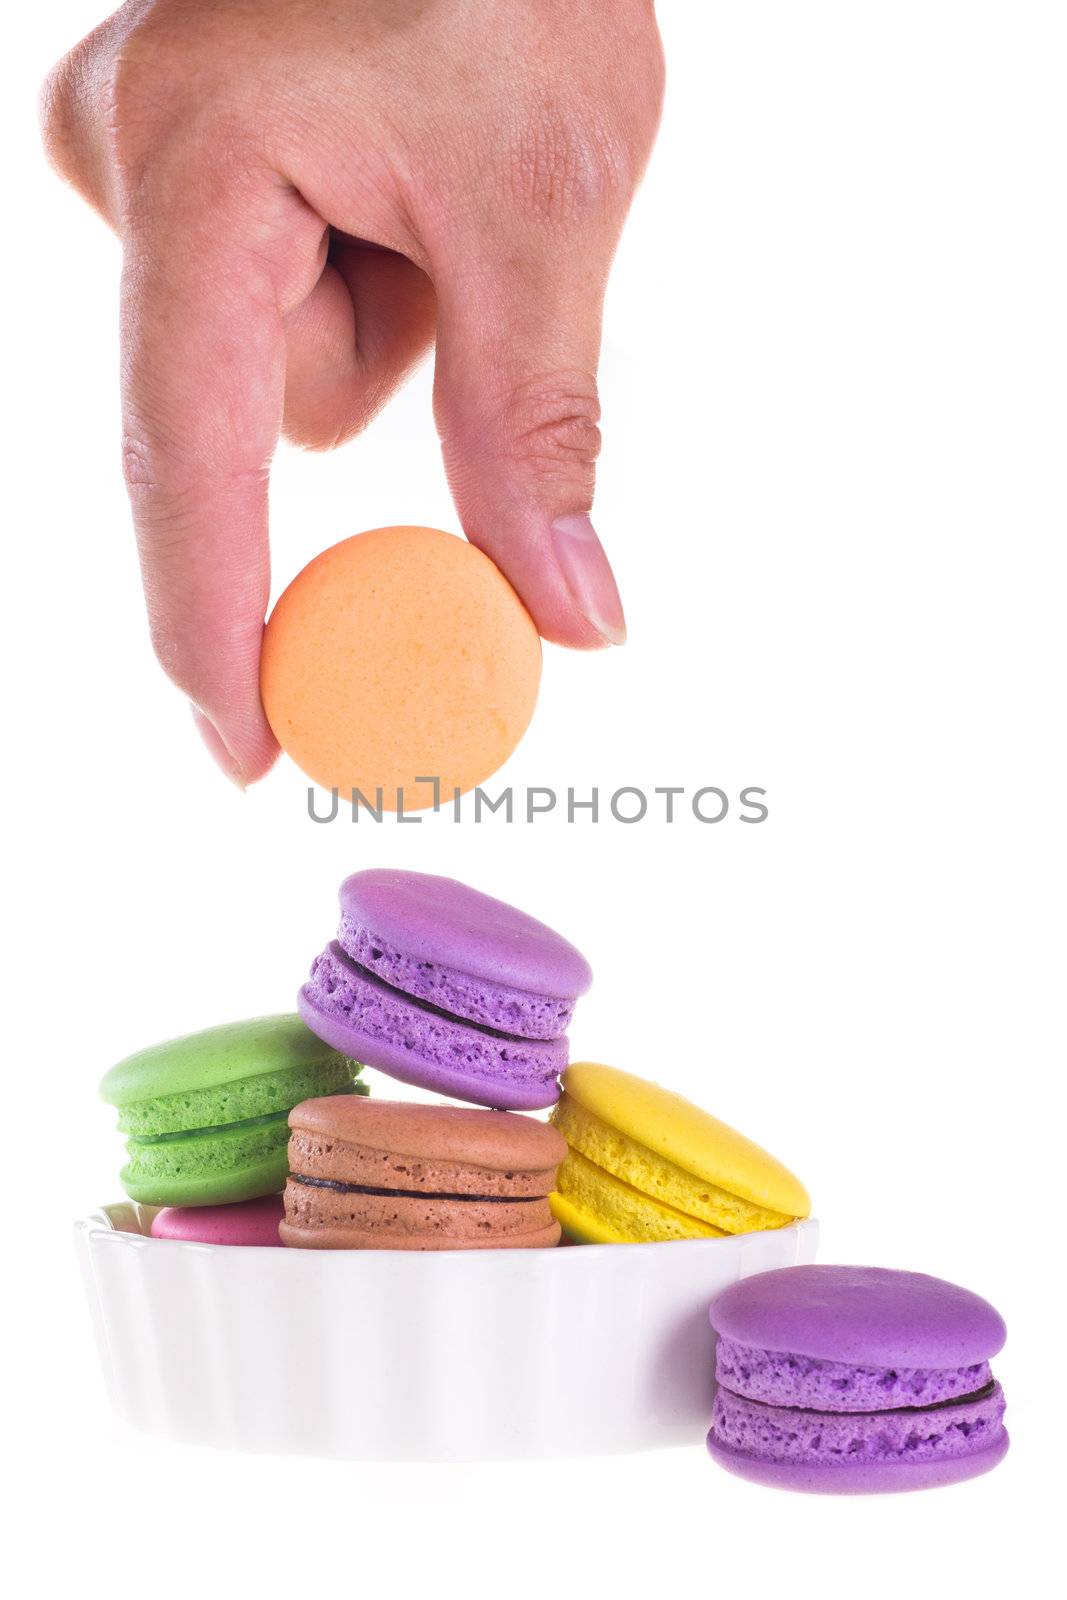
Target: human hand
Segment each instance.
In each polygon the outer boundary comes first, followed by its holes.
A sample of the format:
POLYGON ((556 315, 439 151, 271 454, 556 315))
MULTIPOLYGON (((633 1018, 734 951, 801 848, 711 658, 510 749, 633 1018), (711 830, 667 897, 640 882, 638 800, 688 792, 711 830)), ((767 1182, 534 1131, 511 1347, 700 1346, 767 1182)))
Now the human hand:
POLYGON ((448 0, 131 0, 60 62, 44 88, 44 134, 52 163, 114 226, 123 243, 122 316, 123 451, 154 646, 164 669, 188 696, 215 759, 241 785, 262 776, 278 752, 258 696, 259 651, 269 591, 268 466, 280 432, 308 448, 330 448, 362 429, 436 339, 435 410, 448 477, 465 533, 509 576, 545 638, 580 648, 623 642, 624 618, 610 567, 588 517, 599 441, 596 378, 603 293, 614 249, 654 137, 662 94, 662 60, 651 0, 448 0))

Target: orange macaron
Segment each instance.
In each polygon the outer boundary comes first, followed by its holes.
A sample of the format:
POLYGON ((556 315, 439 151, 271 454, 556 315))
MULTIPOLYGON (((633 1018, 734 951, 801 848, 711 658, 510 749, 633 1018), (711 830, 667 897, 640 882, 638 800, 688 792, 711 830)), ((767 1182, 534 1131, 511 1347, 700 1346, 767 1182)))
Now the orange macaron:
POLYGON ((534 623, 509 582, 487 556, 460 537, 427 527, 399 526, 364 532, 327 549, 302 570, 282 594, 267 624, 262 650, 261 691, 267 718, 281 747, 311 779, 347 798, 355 789, 369 805, 412 812, 435 803, 434 778, 442 802, 483 782, 506 761, 527 728, 538 696, 542 646, 534 623))

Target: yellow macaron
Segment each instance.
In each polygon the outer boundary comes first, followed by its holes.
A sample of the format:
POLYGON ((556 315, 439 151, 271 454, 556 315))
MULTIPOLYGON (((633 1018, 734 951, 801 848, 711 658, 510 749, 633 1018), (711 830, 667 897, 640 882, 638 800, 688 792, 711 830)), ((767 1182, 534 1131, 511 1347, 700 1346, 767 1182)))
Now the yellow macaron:
POLYGON ((708 1237, 778 1228, 810 1214, 810 1199, 804 1187, 779 1161, 740 1133, 671 1091, 627 1073, 596 1063, 573 1063, 563 1075, 563 1093, 550 1118, 566 1139, 570 1151, 558 1170, 557 1191, 549 1198, 554 1215, 570 1238, 587 1243, 647 1242, 708 1237))

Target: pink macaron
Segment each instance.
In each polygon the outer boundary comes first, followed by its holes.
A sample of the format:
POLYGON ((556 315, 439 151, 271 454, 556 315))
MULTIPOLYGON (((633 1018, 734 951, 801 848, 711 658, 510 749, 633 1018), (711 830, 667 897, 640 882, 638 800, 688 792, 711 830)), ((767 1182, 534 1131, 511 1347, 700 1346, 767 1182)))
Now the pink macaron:
POLYGON ((200 1207, 169 1207, 156 1212, 149 1229, 152 1238, 219 1245, 262 1246, 281 1246, 278 1230, 284 1211, 281 1194, 273 1194, 238 1203, 200 1207))

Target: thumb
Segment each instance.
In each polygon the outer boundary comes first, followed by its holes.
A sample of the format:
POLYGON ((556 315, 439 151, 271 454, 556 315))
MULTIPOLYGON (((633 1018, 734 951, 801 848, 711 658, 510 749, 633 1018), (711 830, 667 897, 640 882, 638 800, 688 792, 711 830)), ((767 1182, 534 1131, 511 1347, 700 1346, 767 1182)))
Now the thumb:
POLYGON ((438 304, 435 410, 449 482, 465 533, 504 571, 547 640, 584 649, 625 642, 626 632, 622 606, 610 565, 590 518, 600 437, 596 372, 599 350, 603 293, 610 257, 590 262, 556 249, 565 261, 536 259, 499 245, 490 250, 469 247, 460 263, 435 270, 438 304))

